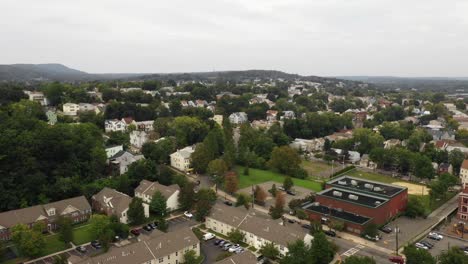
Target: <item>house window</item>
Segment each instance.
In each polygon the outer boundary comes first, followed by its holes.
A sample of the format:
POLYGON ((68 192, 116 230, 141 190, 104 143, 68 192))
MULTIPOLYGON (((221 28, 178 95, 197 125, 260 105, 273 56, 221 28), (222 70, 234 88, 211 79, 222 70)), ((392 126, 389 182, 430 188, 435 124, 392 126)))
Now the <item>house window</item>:
POLYGON ((193 244, 193 249, 196 249, 197 248, 197 244, 195 244, 194 246, 193 244))
POLYGON ((284 248, 281 244, 280 249, 282 252, 284 249, 284 248))
POLYGON ((176 250, 175 255, 178 256, 178 251, 177 252, 176 250))
POLYGON ((165 260, 163 258, 159 258, 159 263, 161 263, 165 260))

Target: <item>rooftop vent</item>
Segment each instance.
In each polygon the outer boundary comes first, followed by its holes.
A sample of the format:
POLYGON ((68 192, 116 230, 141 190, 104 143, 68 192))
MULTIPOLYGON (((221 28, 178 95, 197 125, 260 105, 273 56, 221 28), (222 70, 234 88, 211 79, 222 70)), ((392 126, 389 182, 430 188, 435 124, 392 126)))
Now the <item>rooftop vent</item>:
POLYGON ((341 197, 342 196, 342 192, 337 191, 333 191, 333 196, 341 197))
POLYGON ((315 202, 311 204, 314 206, 320 206, 320 203, 319 202, 315 202))
POLYGON ((356 186, 358 185, 356 184, 358 184, 356 180, 351 180, 351 185, 356 186))
POLYGON ((356 195, 350 194, 348 197, 349 199, 354 200, 358 200, 359 197, 356 195))
POLYGON ((342 185, 346 185, 347 184, 346 181, 338 181, 338 184, 342 185))
POLYGON ((371 189, 372 190, 374 186, 375 185, 366 183, 365 185, 364 183, 364 187, 368 189, 371 189))
POLYGON ((381 187, 374 187, 374 189, 372 190, 379 192, 383 190, 381 187))
POLYGON ((376 206, 377 205, 380 205, 382 203, 379 201, 375 201, 376 206))

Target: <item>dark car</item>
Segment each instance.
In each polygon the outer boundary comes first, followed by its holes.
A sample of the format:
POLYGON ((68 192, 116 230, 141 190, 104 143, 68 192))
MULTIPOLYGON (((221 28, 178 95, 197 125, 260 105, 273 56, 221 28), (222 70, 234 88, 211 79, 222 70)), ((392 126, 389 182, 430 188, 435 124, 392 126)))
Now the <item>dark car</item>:
POLYGON ((331 230, 328 230, 324 231, 325 234, 332 237, 336 237, 336 232, 335 232, 331 230))
POLYGON ((385 226, 384 226, 380 228, 381 231, 388 234, 391 233, 393 232, 391 231, 393 231, 391 227, 385 226))
POLYGON ((296 222, 292 219, 288 219, 288 222, 290 223, 294 223, 296 222))
POLYGON ((133 229, 130 231, 133 235, 138 236, 140 235, 140 230, 136 229, 133 229))
POLYGON ((225 206, 226 205, 231 206, 234 204, 232 202, 228 201, 224 201, 225 206))
POLYGON ((287 190, 286 193, 290 195, 294 196, 297 194, 292 190, 287 190))
POLYGON ((302 224, 304 225, 300 225, 304 228, 310 230, 311 229, 311 225, 309 224, 302 224))
POLYGON ((391 256, 389 259, 389 261, 394 262, 392 263, 404 264, 405 262, 404 258, 400 256, 391 256))
POLYGON ((151 226, 149 225, 145 225, 143 228, 144 230, 149 232, 153 230, 151 226))
POLYGON ((420 241, 420 243, 424 245, 429 248, 429 249, 434 247, 434 244, 431 243, 426 241, 420 241))
POLYGON ((214 245, 218 245, 225 240, 219 239, 218 239, 214 241, 214 245))
POLYGON ((149 225, 153 230, 156 229, 157 229, 157 224, 155 221, 154 223, 150 223, 149 225))
POLYGON ((102 246, 98 240, 95 240, 91 242, 91 246, 95 248, 95 249, 99 249, 103 247, 102 246))
POLYGON ((81 253, 86 253, 87 251, 86 247, 82 246, 78 246, 77 248, 76 246, 76 250, 81 253))

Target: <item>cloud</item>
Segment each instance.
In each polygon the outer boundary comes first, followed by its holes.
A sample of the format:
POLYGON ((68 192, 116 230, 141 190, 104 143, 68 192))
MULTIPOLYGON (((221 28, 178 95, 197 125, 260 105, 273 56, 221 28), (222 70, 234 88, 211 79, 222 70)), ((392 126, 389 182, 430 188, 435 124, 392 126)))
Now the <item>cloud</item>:
POLYGON ((299 0, 208 0, 191 1, 103 0, 98 1, 86 0, 75 1, 59 0, 2 0, 0 7, 1 63, 31 63, 58 62, 89 72, 167 72, 258 69, 276 69, 295 73, 319 75, 389 75, 412 76, 465 76, 468 63, 468 2, 459 0, 438 1, 434 0, 378 0, 325 0, 321 1, 299 0))

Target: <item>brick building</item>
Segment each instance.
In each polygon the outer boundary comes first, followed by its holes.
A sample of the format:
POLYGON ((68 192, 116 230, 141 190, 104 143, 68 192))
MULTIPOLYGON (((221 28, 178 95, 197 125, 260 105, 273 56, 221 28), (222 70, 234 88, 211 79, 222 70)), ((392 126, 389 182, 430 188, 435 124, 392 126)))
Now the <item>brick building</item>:
POLYGON ((464 189, 462 191, 459 195, 459 205, 457 214, 457 218, 462 221, 467 222, 468 222, 468 185, 464 185, 464 189))
POLYGON ((374 223, 381 226, 406 209, 408 198, 408 192, 406 187, 404 187, 376 182, 348 176, 342 176, 327 182, 326 189, 316 194, 316 198, 314 203, 305 204, 303 208, 308 214, 311 220, 333 220, 344 221, 346 231, 360 234, 368 223, 374 223))

